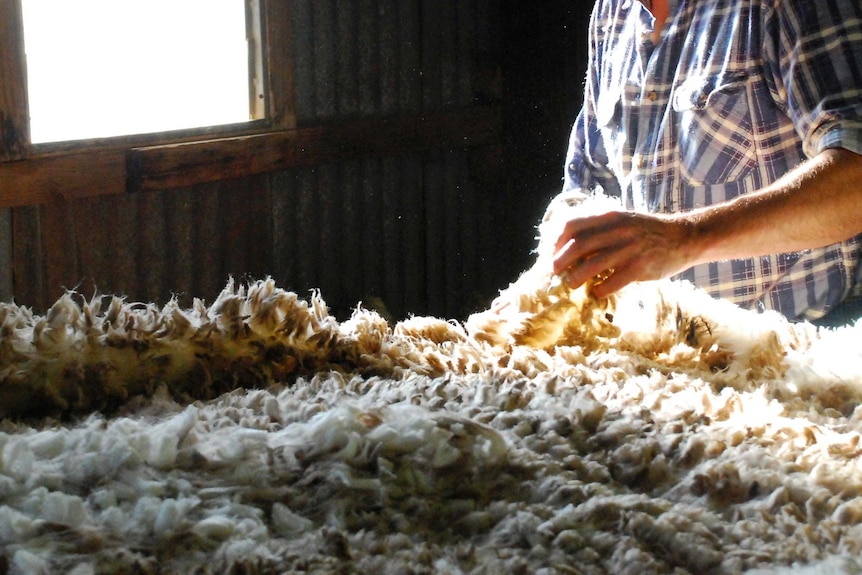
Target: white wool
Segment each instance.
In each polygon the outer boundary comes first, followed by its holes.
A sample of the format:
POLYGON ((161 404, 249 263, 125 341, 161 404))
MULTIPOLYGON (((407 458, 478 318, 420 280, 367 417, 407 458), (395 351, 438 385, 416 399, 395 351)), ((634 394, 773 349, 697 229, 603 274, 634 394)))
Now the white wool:
MULTIPOLYGON (((103 507, 103 511, 98 515, 98 523, 104 529, 109 532, 116 533, 121 533, 126 532, 130 526, 128 522, 130 518, 129 513, 127 509, 123 509, 117 506, 118 502, 115 498, 113 503, 114 507, 103 507)), ((115 494, 111 493, 112 497, 115 494)))
POLYGON ((78 565, 71 570, 68 575, 96 575, 96 568, 92 565, 83 563, 78 565))
POLYGON ((11 565, 11 573, 18 575, 47 575, 51 572, 47 558, 41 557, 37 554, 21 549, 14 553, 11 565))
POLYGON ((35 456, 42 458, 55 458, 69 448, 66 441, 66 434, 56 430, 47 430, 35 433, 29 442, 29 448, 35 456))
MULTIPOLYGON (((176 462, 180 442, 186 437, 196 417, 197 412, 195 406, 189 406, 184 412, 162 422, 155 426, 148 425, 144 422, 137 422, 127 419, 119 420, 113 424, 114 429, 109 429, 109 433, 113 431, 122 433, 127 438, 128 446, 135 455, 145 462, 157 468, 169 468, 176 462), (120 426, 127 429, 120 430, 120 426)), ((116 453, 121 457, 122 453, 116 453)))
POLYGON ((35 534, 42 522, 34 519, 31 515, 23 513, 6 505, 0 506, 0 543, 9 544, 25 540, 35 534))
POLYGON ((862 321, 854 324, 832 329, 823 327, 813 336, 810 331, 806 340, 808 345, 802 348, 789 350, 787 360, 789 369, 787 379, 788 391, 794 393, 817 390, 825 381, 832 382, 838 381, 854 391, 857 397, 862 393, 862 375, 857 368, 862 362, 862 348, 857 344, 862 338, 862 321))
POLYGON ((809 565, 794 565, 770 568, 754 569, 745 572, 745 575, 857 575, 862 574, 862 564, 857 557, 839 556, 834 557, 830 557, 809 565))
POLYGON ((190 498, 174 499, 162 500, 152 526, 153 533, 159 538, 166 538, 185 527, 185 518, 189 511, 200 504, 200 500, 195 497, 190 498))
POLYGON ((277 501, 273 506, 272 511, 272 518, 276 531, 282 535, 289 536, 299 534, 307 531, 313 528, 313 522, 306 518, 293 512, 285 505, 277 501))
POLYGON ((88 518, 88 514, 83 500, 79 497, 56 492, 49 492, 45 496, 41 501, 40 517, 48 522, 72 528, 77 528, 84 524, 88 518))
POLYGON ((19 482, 24 482, 31 475, 33 466, 35 459, 34 455, 27 440, 21 437, 16 437, 7 437, 2 450, 2 459, 0 459, 0 470, 5 475, 19 482))
POLYGON ((224 516, 212 516, 199 521, 191 528, 191 532, 200 538, 217 542, 229 539, 235 531, 235 526, 231 518, 224 516))
POLYGON ((175 302, 162 309, 115 299, 85 303, 64 297, 46 318, 0 305, 0 314, 16 341, 0 350, 0 393, 9 406, 51 406, 45 413, 82 414, 82 420, 6 422, 0 431, 0 558, 12 572, 155 572, 156 566, 170 572, 525 572, 553 574, 573 565, 583 573, 647 574, 722 573, 857 572, 848 558, 862 553, 862 418, 858 327, 829 330, 790 324, 774 314, 754 314, 712 299, 689 285, 666 282, 635 284, 608 301, 593 300, 585 290, 566 290, 545 271, 533 269, 501 296, 509 308, 476 314, 466 324, 434 318, 412 318, 391 326, 377 314, 358 308, 346 323, 331 318, 319 293, 306 302, 267 281, 227 287, 213 306, 181 310, 175 302), (86 360, 112 369, 87 371, 92 394, 79 402, 76 374, 86 360), (125 399, 115 404, 100 403, 98 394, 125 399))

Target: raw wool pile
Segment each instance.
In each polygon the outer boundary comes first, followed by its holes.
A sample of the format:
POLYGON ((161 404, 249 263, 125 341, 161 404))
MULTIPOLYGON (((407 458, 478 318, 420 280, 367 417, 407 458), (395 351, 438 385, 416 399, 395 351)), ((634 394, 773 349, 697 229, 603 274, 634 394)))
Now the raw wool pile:
POLYGON ((230 285, 212 307, 182 311, 171 305, 157 314, 149 307, 112 303, 99 313, 66 297, 43 319, 6 307, 2 397, 35 410, 23 387, 32 384, 48 410, 98 404, 84 386, 125 397, 114 411, 67 422, 5 420, 0 438, 0 572, 19 573, 639 573, 784 573, 786 565, 809 565, 807 573, 858 573, 862 538, 862 485, 859 396, 862 385, 859 327, 819 332, 807 325, 792 326, 776 316, 758 316, 715 301, 689 287, 665 283, 634 286, 607 303, 592 300, 584 291, 543 290, 502 312, 477 314, 465 326, 432 318, 413 318, 390 326, 373 312, 359 309, 349 321, 337 323, 316 295, 309 304, 266 281, 244 289, 230 285), (231 363, 253 389, 238 389, 214 399, 190 401, 212 382, 224 382, 231 363), (35 343, 58 331, 70 350, 35 343), (549 309, 567 309, 552 327, 549 309), (145 386, 140 374, 162 378, 145 386), (59 381, 64 393, 47 391, 59 381), (119 344, 123 325, 129 344, 119 344))
POLYGON ((862 325, 820 332, 809 324, 791 325, 777 315, 746 312, 685 285, 661 282, 631 286, 607 301, 596 301, 585 288, 570 291, 549 275, 541 252, 536 266, 501 294, 493 309, 460 322, 417 316, 392 325, 361 306, 347 322, 332 318, 318 293, 306 301, 266 280, 242 287, 230 283, 210 308, 197 301, 192 309, 129 304, 115 298, 61 298, 44 318, 10 304, 0 308, 0 564, 0 573, 366 573, 709 574, 862 573, 862 408, 862 325))

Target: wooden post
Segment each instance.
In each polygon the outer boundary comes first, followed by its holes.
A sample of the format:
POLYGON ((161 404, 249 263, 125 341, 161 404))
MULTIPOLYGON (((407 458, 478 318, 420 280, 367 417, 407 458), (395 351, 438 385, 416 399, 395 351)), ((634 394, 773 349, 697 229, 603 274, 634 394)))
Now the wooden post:
POLYGON ((263 27, 267 88, 267 117, 270 121, 272 128, 278 130, 291 129, 297 126, 295 107, 295 76, 291 17, 292 1, 284 0, 270 0, 263 3, 263 27))
POLYGON ((0 161, 21 159, 27 156, 30 141, 26 75, 26 60, 24 46, 21 0, 0 0, 0 53, 4 54, 0 61, 0 122, 0 161))

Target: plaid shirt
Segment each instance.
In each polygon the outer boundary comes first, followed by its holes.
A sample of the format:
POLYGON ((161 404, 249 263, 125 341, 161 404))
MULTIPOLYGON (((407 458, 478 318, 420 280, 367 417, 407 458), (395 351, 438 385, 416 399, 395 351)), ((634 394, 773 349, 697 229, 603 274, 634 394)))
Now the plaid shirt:
MULTIPOLYGON (((670 0, 670 16, 658 46, 650 40, 654 18, 639 0, 598 0, 590 24, 590 57, 584 105, 572 131, 566 166, 564 190, 589 189, 620 197, 628 209, 655 212, 683 211, 720 202, 761 188, 824 149, 839 147, 862 153, 862 3, 858 0, 670 0)), ((862 270, 859 264, 862 235, 821 249, 738 260, 729 260, 695 266, 679 275, 715 295, 754 309, 776 309, 791 318, 817 319, 859 288, 862 270)))

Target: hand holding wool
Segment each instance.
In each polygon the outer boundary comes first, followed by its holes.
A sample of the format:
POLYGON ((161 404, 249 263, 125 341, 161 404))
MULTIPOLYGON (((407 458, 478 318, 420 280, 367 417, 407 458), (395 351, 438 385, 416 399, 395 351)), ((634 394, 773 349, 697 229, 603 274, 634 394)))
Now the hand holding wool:
POLYGON ((565 223, 554 247, 553 269, 573 290, 593 278, 600 278, 592 287, 592 294, 602 299, 635 281, 664 279, 691 266, 691 233, 686 221, 679 217, 618 211, 611 211, 598 215, 573 217, 565 223))

